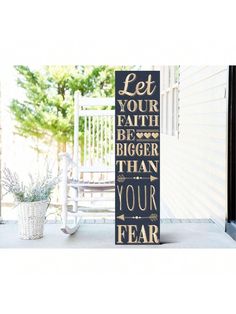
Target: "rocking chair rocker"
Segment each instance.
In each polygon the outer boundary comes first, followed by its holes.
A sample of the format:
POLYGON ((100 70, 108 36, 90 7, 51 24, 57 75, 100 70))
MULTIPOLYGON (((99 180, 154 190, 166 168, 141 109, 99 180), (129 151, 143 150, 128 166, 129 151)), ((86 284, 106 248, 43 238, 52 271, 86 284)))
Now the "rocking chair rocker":
POLYGON ((115 186, 114 179, 115 174, 114 153, 114 121, 115 117, 114 102, 114 98, 93 98, 81 97, 77 91, 74 97, 74 137, 73 158, 67 153, 61 154, 62 164, 61 198, 62 210, 62 225, 61 230, 67 234, 72 234, 77 231, 82 212, 114 209, 114 190, 115 186), (105 198, 103 194, 111 195, 112 197, 105 198))

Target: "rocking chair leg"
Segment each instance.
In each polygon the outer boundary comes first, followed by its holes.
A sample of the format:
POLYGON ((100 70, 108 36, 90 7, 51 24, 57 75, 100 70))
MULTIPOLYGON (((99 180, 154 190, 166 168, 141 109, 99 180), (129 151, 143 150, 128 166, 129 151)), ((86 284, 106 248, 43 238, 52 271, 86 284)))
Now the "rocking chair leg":
POLYGON ((66 156, 63 156, 63 168, 62 179, 61 190, 62 210, 62 225, 61 229, 64 233, 68 234, 72 234, 76 232, 79 226, 79 223, 76 218, 74 224, 70 224, 68 220, 68 212, 67 193, 67 175, 68 165, 66 156))
POLYGON ((62 155, 62 167, 63 171, 62 174, 61 191, 62 210, 62 228, 64 228, 66 226, 67 222, 67 217, 68 213, 67 208, 67 174, 68 166, 67 159, 65 155, 62 155))
POLYGON ((78 200, 77 202, 78 198, 78 189, 74 188, 76 189, 73 189, 73 198, 77 200, 73 202, 73 212, 77 212, 78 210, 78 200))
POLYGON ((73 224, 69 222, 68 221, 68 210, 67 205, 63 205, 62 211, 63 210, 62 220, 62 224, 61 229, 65 234, 69 234, 71 235, 75 233, 78 230, 79 226, 79 218, 78 216, 74 216, 73 219, 74 219, 74 223, 73 224))

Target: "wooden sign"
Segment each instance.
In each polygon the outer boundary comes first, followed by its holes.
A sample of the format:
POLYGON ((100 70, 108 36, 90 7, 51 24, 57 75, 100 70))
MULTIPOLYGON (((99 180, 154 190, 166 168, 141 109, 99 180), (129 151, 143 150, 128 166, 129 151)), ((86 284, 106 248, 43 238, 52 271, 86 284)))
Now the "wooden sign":
POLYGON ((159 244, 160 230, 160 132, 160 109, 159 105, 160 99, 160 71, 116 71, 116 180, 116 231, 115 238, 116 244, 127 244, 131 245, 144 244, 150 245, 159 244))

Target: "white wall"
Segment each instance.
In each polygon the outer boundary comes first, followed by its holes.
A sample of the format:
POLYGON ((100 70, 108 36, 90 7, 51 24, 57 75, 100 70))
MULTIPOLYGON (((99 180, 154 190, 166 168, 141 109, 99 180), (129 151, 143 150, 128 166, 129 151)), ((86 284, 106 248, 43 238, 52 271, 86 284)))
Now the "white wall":
POLYGON ((226 207, 226 138, 227 80, 227 67, 221 66, 192 66, 188 67, 180 67, 179 88, 178 118, 179 124, 178 131, 180 132, 174 136, 161 134, 161 210, 167 217, 190 218, 213 218, 223 226, 224 222, 226 207))

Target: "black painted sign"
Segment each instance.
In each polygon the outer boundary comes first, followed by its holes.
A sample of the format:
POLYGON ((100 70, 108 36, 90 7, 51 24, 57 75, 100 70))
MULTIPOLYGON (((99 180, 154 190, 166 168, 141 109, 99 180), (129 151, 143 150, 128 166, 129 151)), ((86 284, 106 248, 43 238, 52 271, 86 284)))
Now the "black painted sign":
POLYGON ((116 164, 116 223, 115 240, 116 244, 127 244, 131 245, 144 244, 150 245, 159 244, 160 232, 160 127, 160 71, 116 71, 116 164))

